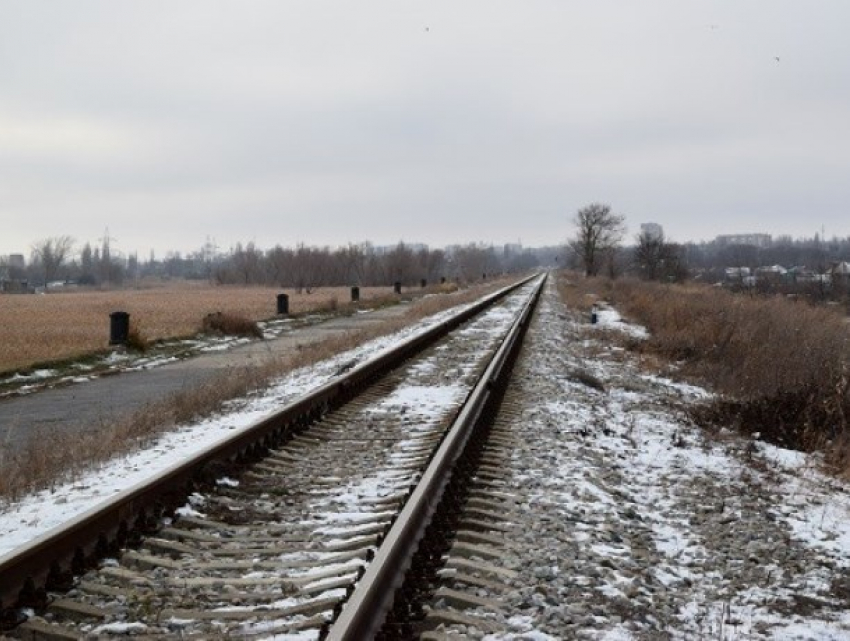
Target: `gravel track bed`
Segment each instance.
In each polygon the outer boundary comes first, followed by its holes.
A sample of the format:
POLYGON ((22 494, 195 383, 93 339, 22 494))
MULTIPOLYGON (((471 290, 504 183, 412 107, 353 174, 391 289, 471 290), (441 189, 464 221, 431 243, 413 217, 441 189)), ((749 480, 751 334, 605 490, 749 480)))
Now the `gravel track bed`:
POLYGON ((425 638, 556 639, 850 639, 850 582, 847 578, 850 556, 839 544, 849 516, 846 486, 820 476, 813 470, 800 472, 778 463, 794 455, 724 431, 707 435, 689 423, 682 408, 707 396, 703 390, 674 382, 643 370, 640 357, 619 347, 618 328, 593 326, 564 307, 550 278, 528 334, 503 411, 492 431, 497 439, 474 492, 493 503, 493 492, 502 493, 511 506, 484 516, 471 512, 443 571, 438 595, 432 600, 425 638))

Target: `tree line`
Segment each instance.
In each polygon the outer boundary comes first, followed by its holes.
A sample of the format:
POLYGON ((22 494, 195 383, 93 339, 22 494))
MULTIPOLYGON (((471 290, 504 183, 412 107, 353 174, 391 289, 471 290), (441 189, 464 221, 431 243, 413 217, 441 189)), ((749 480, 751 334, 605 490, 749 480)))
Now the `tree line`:
POLYGON ((757 267, 765 265, 804 266, 817 273, 827 273, 834 263, 850 260, 850 237, 826 240, 817 236, 801 239, 779 236, 769 246, 727 245, 711 242, 672 243, 661 233, 640 233, 631 245, 625 245, 625 218, 605 203, 593 203, 578 210, 573 219, 575 232, 564 245, 530 250, 511 245, 500 247, 476 243, 440 249, 402 243, 389 247, 377 247, 367 242, 333 248, 299 244, 287 247, 277 245, 265 251, 253 243, 239 244, 222 253, 209 239, 199 250, 185 254, 173 251, 161 259, 140 260, 137 255, 117 255, 110 246, 108 232, 100 244, 85 243, 78 249, 70 236, 51 237, 33 244, 29 264, 13 264, 0 258, 0 280, 25 280, 35 287, 58 281, 93 286, 118 286, 147 277, 201 279, 218 284, 266 285, 300 289, 344 285, 390 285, 398 281, 407 286, 444 279, 468 281, 494 274, 523 271, 542 266, 570 266, 583 270, 588 275, 633 273, 647 280, 674 281, 696 278, 712 282, 722 281, 724 269, 731 267, 757 267))
POLYGON ((147 278, 170 279, 201 279, 220 285, 267 285, 300 290, 328 286, 382 286, 397 283, 408 286, 451 280, 466 282, 508 272, 519 272, 554 263, 557 248, 531 250, 515 246, 498 247, 475 243, 438 249, 401 242, 391 247, 376 247, 367 242, 332 248, 299 244, 293 247, 276 246, 265 250, 252 243, 238 243, 227 252, 219 252, 210 240, 197 251, 186 254, 171 252, 162 259, 139 260, 137 255, 117 255, 106 238, 99 246, 86 242, 78 251, 71 236, 57 236, 34 243, 27 266, 2 264, 6 278, 27 280, 31 286, 44 287, 52 283, 72 283, 88 286, 121 286, 147 278))

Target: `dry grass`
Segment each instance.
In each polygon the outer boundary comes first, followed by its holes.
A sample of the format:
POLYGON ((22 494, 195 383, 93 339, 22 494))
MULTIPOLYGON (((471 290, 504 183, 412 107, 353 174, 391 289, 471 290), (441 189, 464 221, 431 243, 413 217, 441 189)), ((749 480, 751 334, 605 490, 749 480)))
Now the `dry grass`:
POLYGON ((257 322, 239 314, 215 312, 204 317, 201 327, 201 333, 220 335, 242 336, 252 338, 262 338, 263 334, 257 322))
POLYGON ((651 332, 650 347, 670 358, 685 362, 690 373, 700 377, 718 391, 744 399, 774 397, 812 387, 832 387, 828 382, 840 378, 850 359, 850 335, 845 319, 833 310, 778 298, 750 298, 707 286, 669 286, 625 281, 618 284, 615 296, 620 307, 647 327, 651 332))
POLYGON ((428 290, 442 295, 428 296, 413 303, 402 317, 364 326, 343 336, 331 337, 306 346, 285 358, 262 365, 225 371, 197 387, 179 391, 120 420, 89 427, 82 435, 59 431, 50 439, 32 440, 25 450, 12 451, 0 444, 0 501, 12 501, 31 491, 42 489, 74 478, 98 464, 149 444, 156 436, 174 427, 220 410, 227 401, 245 396, 266 387, 275 379, 295 369, 318 362, 377 337, 393 333, 439 311, 474 300, 511 282, 506 278, 450 294, 453 287, 447 286, 428 290))
POLYGON ((750 297, 703 285, 664 285, 624 279, 617 281, 586 281, 575 286, 576 292, 593 291, 614 303, 621 312, 647 327, 652 337, 635 347, 681 363, 681 373, 720 393, 719 399, 693 412, 701 424, 736 426, 746 433, 759 432, 764 439, 783 446, 807 450, 824 449, 830 462, 842 473, 850 472, 850 440, 848 420, 850 413, 850 328, 844 315, 835 310, 776 297, 750 297))
MULTIPOLYGON (((214 286, 184 282, 156 288, 110 291, 81 291, 32 295, 0 295, 0 373, 30 368, 37 364, 63 360, 101 351, 108 347, 110 322, 109 313, 116 311, 128 311, 132 323, 142 327, 147 341, 195 335, 206 314, 218 312, 241 315, 256 322, 276 315, 276 295, 282 292, 279 288, 214 286)), ((336 308, 339 301, 350 301, 350 290, 346 288, 323 288, 310 294, 288 291, 290 314, 294 315, 314 311, 336 308)), ((387 298, 391 288, 361 288, 361 301, 387 298)))
POLYGON ((150 346, 150 342, 146 335, 142 331, 138 323, 134 322, 129 327, 126 344, 129 349, 139 352, 146 352, 150 346))
POLYGON ((571 313, 587 316, 593 306, 600 298, 607 283, 606 279, 589 279, 577 274, 566 272, 560 272, 557 276, 557 283, 559 294, 571 313))

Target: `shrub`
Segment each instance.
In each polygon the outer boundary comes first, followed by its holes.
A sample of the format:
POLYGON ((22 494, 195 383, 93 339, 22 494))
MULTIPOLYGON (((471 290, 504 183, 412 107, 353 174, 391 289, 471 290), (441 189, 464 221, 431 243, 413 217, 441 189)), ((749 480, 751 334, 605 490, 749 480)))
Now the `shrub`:
POLYGON ((135 323, 131 323, 128 332, 126 344, 128 348, 140 352, 146 352, 150 346, 150 342, 142 332, 139 326, 135 323))
POLYGON ((237 314, 229 313, 215 312, 204 317, 201 330, 203 333, 212 334, 241 336, 257 338, 262 338, 263 334, 257 323, 249 318, 237 314))
POLYGON ((695 412, 695 417, 702 422, 736 424, 744 431, 761 433, 763 438, 783 446, 811 450, 846 433, 850 400, 847 370, 850 359, 850 331, 845 318, 834 310, 779 298, 748 297, 712 287, 692 285, 680 286, 624 281, 617 283, 613 295, 622 310, 646 326, 652 335, 644 347, 681 362, 684 373, 699 379, 721 395, 714 403, 695 412))

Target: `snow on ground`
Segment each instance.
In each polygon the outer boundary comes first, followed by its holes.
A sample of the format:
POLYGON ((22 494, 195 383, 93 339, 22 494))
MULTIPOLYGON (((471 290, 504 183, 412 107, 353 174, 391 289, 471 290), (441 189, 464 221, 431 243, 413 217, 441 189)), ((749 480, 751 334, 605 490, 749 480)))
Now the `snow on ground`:
POLYGON ((513 490, 521 500, 522 528, 510 538, 516 549, 502 560, 506 567, 519 571, 506 609, 513 617, 503 622, 511 632, 492 639, 850 639, 850 486, 821 474, 814 456, 783 450, 724 431, 705 433, 687 420, 686 407, 711 396, 707 391, 670 380, 663 373, 642 371, 640 358, 619 346, 643 334, 606 309, 596 325, 565 308, 550 285, 545 293, 517 373, 524 408, 515 428, 522 445, 513 453, 513 490), (590 372, 605 385, 602 391, 575 372, 590 372), (611 332, 623 332, 623 341, 611 332))
MULTIPOLYGON (((411 451, 423 447, 422 438, 431 439, 461 405, 476 379, 476 370, 492 346, 505 335, 526 297, 515 297, 490 310, 482 317, 471 322, 454 334, 451 339, 417 360, 397 386, 380 401, 363 410, 366 416, 387 418, 394 422, 402 415, 403 439, 386 446, 384 455, 388 462, 403 462, 411 456, 411 451)), ((326 535, 350 535, 360 513, 349 511, 363 509, 363 499, 397 495, 406 491, 420 476, 419 472, 410 471, 400 476, 394 464, 384 468, 363 469, 358 478, 346 485, 327 489, 324 495, 315 499, 310 505, 309 518, 300 523, 326 535)), ((377 515, 367 502, 366 511, 361 517, 371 522, 377 515)))
POLYGON ((444 409, 460 400, 465 390, 462 385, 445 385, 441 386, 423 385, 407 385, 397 389, 370 410, 376 413, 382 413, 411 408, 427 416, 436 414, 444 409))
MULTIPOLYGON (((342 366, 362 362, 377 356, 402 341, 435 325, 447 317, 467 308, 471 303, 438 313, 413 326, 388 336, 376 339, 317 364, 297 370, 283 377, 261 394, 229 404, 230 410, 192 425, 185 425, 158 438, 151 446, 113 461, 68 483, 60 484, 49 490, 36 493, 12 504, 0 507, 0 558, 111 497, 144 481, 153 474, 178 464, 204 447, 213 445, 246 428, 291 401, 337 376, 342 366)), ((416 411, 427 413, 440 404, 457 402, 460 390, 450 385, 425 391, 420 388, 402 388, 398 393, 401 397, 387 402, 393 403, 413 401, 416 411)), ((492 327, 499 327, 505 312, 498 308, 492 311, 492 327)), ((426 360, 422 366, 424 372, 433 367, 426 360)))
POLYGON ((648 332, 644 327, 624 321, 617 310, 611 307, 603 301, 594 306, 594 312, 596 315, 598 327, 604 329, 612 329, 626 334, 638 339, 644 339, 648 337, 648 332))

